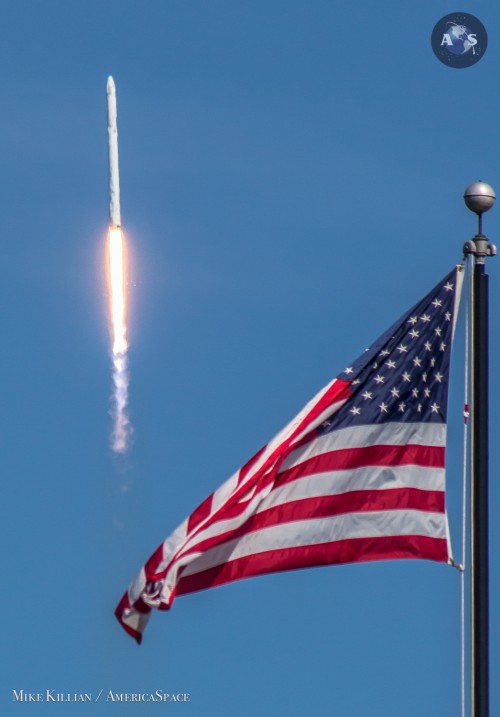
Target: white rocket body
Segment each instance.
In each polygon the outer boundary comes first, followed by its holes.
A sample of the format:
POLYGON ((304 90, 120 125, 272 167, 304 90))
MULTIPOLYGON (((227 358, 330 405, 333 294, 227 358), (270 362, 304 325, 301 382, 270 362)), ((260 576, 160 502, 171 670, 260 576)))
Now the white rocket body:
POLYGON ((109 210, 110 224, 115 227, 121 227, 120 197, 119 174, 118 143, 117 120, 116 90, 113 78, 110 75, 107 82, 107 110, 108 132, 109 172, 109 210))

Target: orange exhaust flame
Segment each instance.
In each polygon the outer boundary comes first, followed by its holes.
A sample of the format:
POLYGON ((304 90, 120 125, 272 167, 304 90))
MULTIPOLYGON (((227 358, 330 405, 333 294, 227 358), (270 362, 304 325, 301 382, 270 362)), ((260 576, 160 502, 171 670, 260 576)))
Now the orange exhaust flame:
POLYGON ((126 313, 125 296, 125 269, 124 246, 123 234, 121 229, 117 227, 111 227, 109 233, 109 256, 110 278, 111 300, 111 309, 113 340, 113 355, 126 353, 128 348, 126 334, 126 321, 125 317, 126 313))

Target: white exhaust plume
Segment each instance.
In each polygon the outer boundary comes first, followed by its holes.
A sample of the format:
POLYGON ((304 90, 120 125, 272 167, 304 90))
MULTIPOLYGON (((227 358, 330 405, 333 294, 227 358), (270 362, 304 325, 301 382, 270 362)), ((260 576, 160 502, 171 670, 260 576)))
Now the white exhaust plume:
POLYGON ((127 452, 131 428, 127 412, 129 378, 127 353, 128 349, 126 317, 126 275, 125 246, 121 223, 118 147, 116 91, 113 78, 109 77, 107 83, 108 154, 109 158, 109 204, 110 226, 108 238, 109 278, 111 309, 113 377, 113 411, 114 425, 111 444, 114 451, 118 453, 127 452))
POLYGON ((127 353, 128 347, 126 321, 126 302, 125 251, 123 234, 120 227, 111 227, 109 231, 109 269, 111 309, 113 377, 114 390, 113 399, 114 403, 112 412, 114 420, 114 425, 112 437, 112 448, 115 452, 122 453, 126 452, 131 431, 130 422, 127 413, 129 378, 127 353))

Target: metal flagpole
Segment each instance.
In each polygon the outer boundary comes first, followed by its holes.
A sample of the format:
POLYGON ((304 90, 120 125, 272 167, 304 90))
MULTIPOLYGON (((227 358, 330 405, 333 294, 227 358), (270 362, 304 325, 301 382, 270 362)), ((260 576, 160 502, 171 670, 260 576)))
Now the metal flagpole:
POLYGON ((478 215, 478 234, 464 245, 464 254, 471 254, 475 257, 472 290, 472 343, 471 396, 472 400, 471 423, 471 662, 472 681, 471 685, 472 717, 489 717, 489 581, 488 472, 488 276, 485 272, 485 257, 496 255, 496 249, 482 232, 482 214, 493 206, 496 196, 492 186, 480 181, 472 184, 465 190, 464 200, 468 208, 478 215))

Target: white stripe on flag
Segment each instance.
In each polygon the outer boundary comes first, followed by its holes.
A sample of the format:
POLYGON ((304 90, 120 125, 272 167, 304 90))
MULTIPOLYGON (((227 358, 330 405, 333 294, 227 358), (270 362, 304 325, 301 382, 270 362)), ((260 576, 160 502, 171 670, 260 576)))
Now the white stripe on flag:
POLYGON ((192 575, 236 559, 267 551, 279 550, 292 547, 321 544, 349 539, 415 535, 443 539, 447 537, 445 515, 438 513, 425 513, 420 511, 409 510, 405 511, 382 511, 370 513, 352 513, 331 517, 278 525, 262 529, 203 552, 183 570, 182 577, 192 575))
POLYGON ((357 448, 363 448, 373 445, 408 445, 408 443, 425 446, 444 447, 446 442, 446 424, 404 423, 389 423, 380 425, 367 425, 348 427, 319 436, 310 442, 293 450, 285 459, 279 468, 279 472, 283 472, 305 460, 330 451, 357 448))
POLYGON ((322 473, 300 478, 282 486, 276 487, 262 503, 257 512, 272 506, 283 504, 292 501, 315 497, 324 497, 343 494, 351 491, 384 490, 402 488, 410 488, 429 491, 444 491, 445 485, 445 469, 440 469, 420 466, 380 467, 369 466, 360 468, 322 473))
POLYGON ((183 545, 180 555, 194 549, 200 542, 237 529, 252 515, 256 515, 274 506, 285 504, 290 501, 316 497, 324 497, 343 494, 353 490, 379 490, 403 488, 413 488, 430 491, 444 491, 445 479, 445 469, 440 469, 416 466, 383 467, 368 467, 318 474, 301 478, 284 485, 276 487, 264 498, 258 493, 241 514, 233 518, 219 520, 205 527, 183 545))

